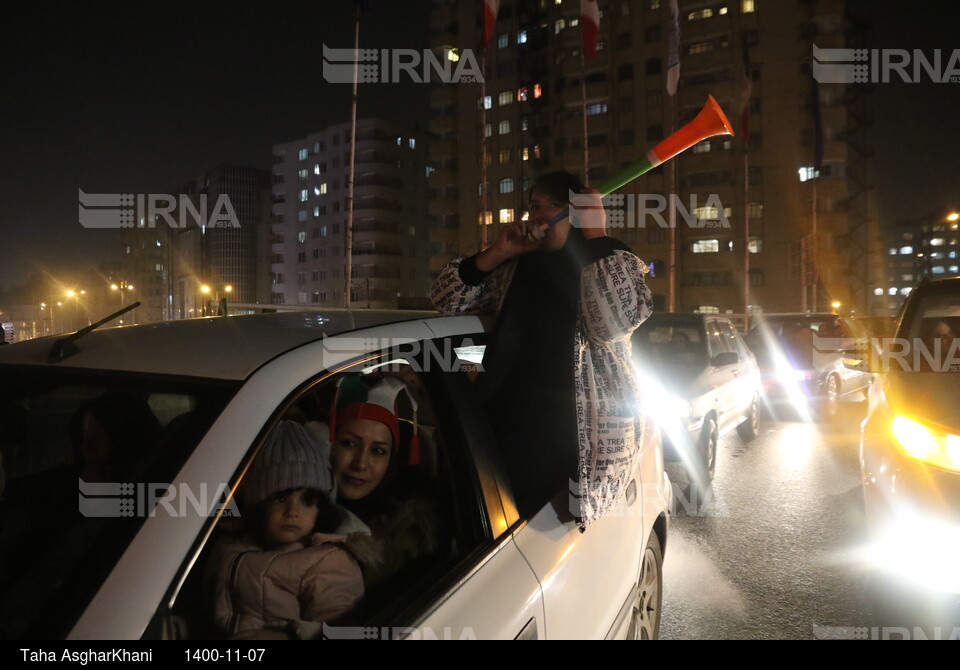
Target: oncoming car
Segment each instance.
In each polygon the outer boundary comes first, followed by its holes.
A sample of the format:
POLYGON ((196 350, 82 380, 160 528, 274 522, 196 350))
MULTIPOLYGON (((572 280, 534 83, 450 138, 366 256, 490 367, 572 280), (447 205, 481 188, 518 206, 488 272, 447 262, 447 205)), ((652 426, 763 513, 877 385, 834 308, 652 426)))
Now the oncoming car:
POLYGON ((910 294, 903 308, 895 339, 882 339, 873 349, 868 367, 879 376, 869 398, 870 411, 862 427, 860 461, 867 520, 872 541, 869 562, 900 580, 916 582, 933 589, 960 595, 960 387, 960 277, 922 283, 910 294))
POLYGON ((766 402, 773 410, 782 409, 799 414, 802 419, 813 418, 829 422, 837 418, 842 400, 860 399, 872 381, 872 375, 862 370, 845 366, 844 351, 853 349, 856 337, 867 335, 867 330, 853 320, 839 317, 831 313, 788 313, 784 314, 764 314, 752 316, 750 330, 746 337, 747 344, 756 355, 761 371, 766 402))
POLYGON ((401 380, 416 403, 401 430, 417 436, 417 444, 398 454, 400 485, 431 503, 437 522, 436 544, 384 583, 369 587, 355 610, 323 627, 324 638, 350 637, 374 627, 382 638, 652 638, 658 635, 670 489, 656 432, 650 430, 624 494, 610 513, 581 531, 569 509, 568 491, 527 518, 517 513, 513 491, 524 483, 508 481, 488 422, 474 398, 473 380, 481 371, 487 322, 477 317, 436 317, 435 313, 330 311, 219 317, 94 331, 68 341, 46 338, 0 348, 0 450, 6 483, 0 507, 0 637, 7 639, 200 639, 212 637, 207 570, 212 546, 244 510, 237 494, 271 431, 282 421, 323 422, 344 376, 401 380), (109 420, 112 429, 87 420, 92 407, 109 420))
POLYGON ((633 334, 634 353, 638 366, 638 371, 662 433, 666 460, 683 462, 692 481, 699 483, 704 494, 715 474, 719 438, 735 428, 741 440, 747 443, 758 435, 760 420, 760 374, 755 358, 729 320, 711 315, 675 313, 654 313, 633 334))

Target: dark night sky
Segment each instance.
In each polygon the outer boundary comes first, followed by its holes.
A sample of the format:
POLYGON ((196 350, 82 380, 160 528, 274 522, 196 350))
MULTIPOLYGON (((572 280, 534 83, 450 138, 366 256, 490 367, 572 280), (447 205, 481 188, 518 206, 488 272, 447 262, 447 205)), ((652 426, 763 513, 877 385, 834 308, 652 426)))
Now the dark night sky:
MULTIPOLYGON (((0 130, 0 288, 43 266, 54 276, 72 267, 88 266, 114 248, 112 232, 82 229, 77 220, 77 188, 93 193, 169 192, 221 163, 269 168, 272 144, 289 141, 349 118, 349 85, 327 84, 321 78, 321 46, 352 47, 352 1, 316 0, 310 3, 69 3, 56 10, 24 3, 0 26, 0 75, 3 85, 0 130)), ((891 84, 875 86, 875 134, 878 213, 882 222, 947 207, 960 208, 960 84, 891 84)), ((869 46, 952 50, 960 46, 954 30, 960 25, 960 2, 928 0, 922 3, 899 1, 866 3, 875 29, 869 46)), ((375 0, 373 10, 365 16, 360 46, 423 48, 429 46, 428 1, 375 0)), ((383 116, 410 123, 427 118, 427 86, 395 84, 361 88, 360 116, 383 116)))

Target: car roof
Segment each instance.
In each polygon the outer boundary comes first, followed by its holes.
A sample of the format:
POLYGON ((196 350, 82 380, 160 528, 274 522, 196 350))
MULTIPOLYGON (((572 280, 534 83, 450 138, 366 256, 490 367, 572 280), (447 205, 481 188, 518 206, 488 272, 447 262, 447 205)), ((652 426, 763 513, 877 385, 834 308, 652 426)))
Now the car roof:
POLYGON ((464 322, 458 326, 424 327, 425 336, 482 330, 475 317, 438 317, 437 312, 344 310, 313 312, 288 312, 193 319, 95 330, 74 341, 80 351, 58 362, 49 362, 50 353, 55 342, 64 336, 47 337, 0 347, 0 365, 23 365, 153 373, 220 379, 242 380, 272 358, 305 344, 323 338, 400 322, 436 323, 442 321, 472 319, 473 329, 464 322))

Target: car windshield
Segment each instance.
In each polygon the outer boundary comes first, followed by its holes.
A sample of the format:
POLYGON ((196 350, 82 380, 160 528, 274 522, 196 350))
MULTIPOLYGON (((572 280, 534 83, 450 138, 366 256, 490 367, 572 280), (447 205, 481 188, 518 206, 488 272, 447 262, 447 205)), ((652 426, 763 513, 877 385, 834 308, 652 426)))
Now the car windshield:
POLYGON ((904 326, 903 332, 911 345, 916 347, 915 359, 920 363, 920 370, 956 373, 960 372, 960 306, 960 294, 939 294, 935 293, 920 298, 912 310, 909 323, 904 326))
POLYGON ((34 369, 0 366, 0 457, 0 620, 0 639, 63 638, 148 515, 149 486, 170 482, 235 391, 235 385, 214 381, 72 370, 61 368, 34 369))
POLYGON ((653 366, 668 365, 666 366, 702 367, 706 361, 706 348, 701 326, 694 322, 684 321, 658 321, 652 318, 637 330, 633 340, 635 354, 642 360, 653 366))

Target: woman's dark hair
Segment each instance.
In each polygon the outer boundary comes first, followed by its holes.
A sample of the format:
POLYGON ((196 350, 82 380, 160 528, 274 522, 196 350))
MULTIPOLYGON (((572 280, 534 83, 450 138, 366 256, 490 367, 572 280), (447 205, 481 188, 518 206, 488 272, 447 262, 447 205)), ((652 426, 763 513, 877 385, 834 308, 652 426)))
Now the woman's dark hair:
POLYGON ((579 177, 567 172, 557 171, 543 174, 535 179, 527 197, 532 197, 533 192, 540 192, 545 194, 557 203, 568 203, 570 199, 570 192, 581 193, 585 188, 579 177))
MULTIPOLYGON (((315 489, 306 488, 303 494, 303 502, 307 505, 316 504, 318 511, 317 518, 311 533, 332 533, 343 521, 344 513, 320 491, 315 489)), ((269 503, 276 498, 288 495, 300 489, 288 489, 274 494, 253 506, 249 511, 245 511, 242 516, 247 532, 251 534, 260 546, 266 546, 265 528, 269 503)))

